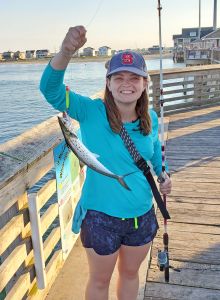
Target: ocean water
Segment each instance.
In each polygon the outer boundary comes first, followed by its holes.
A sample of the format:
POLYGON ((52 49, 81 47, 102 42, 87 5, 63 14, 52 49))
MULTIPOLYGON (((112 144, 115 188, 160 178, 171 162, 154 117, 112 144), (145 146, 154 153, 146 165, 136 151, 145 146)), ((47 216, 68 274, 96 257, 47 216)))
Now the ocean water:
MULTIPOLYGON (((0 142, 1 144, 19 135, 29 129, 49 118, 59 113, 47 103, 39 90, 39 84, 42 73, 47 64, 32 64, 0 63, 0 142)), ((78 93, 87 96, 93 95, 104 88, 105 84, 105 62, 88 62, 86 63, 71 63, 68 68, 65 74, 65 83, 78 93)), ((53 168, 32 187, 28 189, 28 193, 36 192, 49 180, 55 177, 55 169, 53 168)), ((173 63, 172 59, 163 59, 163 68, 175 68, 182 67, 183 65, 173 63)), ((41 216, 46 211, 49 206, 57 201, 57 194, 55 193, 49 200, 41 210, 41 216)), ((147 61, 148 70, 154 70, 159 69, 159 59, 147 61)), ((59 226, 59 218, 56 218, 44 235, 42 240, 45 240, 53 228, 59 226)), ((59 241, 54 250, 61 249, 61 242, 59 241)))
MULTIPOLYGON (((39 84, 41 76, 46 64, 31 64, 1 63, 0 68, 0 143, 3 143, 17 136, 27 130, 42 122, 52 116, 59 113, 47 103, 39 90, 39 84)), ((104 66, 105 62, 70 63, 65 74, 65 83, 78 93, 86 96, 90 96, 103 89, 105 85, 105 75, 106 71, 104 66)), ((172 59, 163 59, 163 68, 175 68, 182 67, 182 64, 174 64, 172 59)), ((159 69, 159 59, 155 59, 146 61, 149 70, 154 70, 159 69)))

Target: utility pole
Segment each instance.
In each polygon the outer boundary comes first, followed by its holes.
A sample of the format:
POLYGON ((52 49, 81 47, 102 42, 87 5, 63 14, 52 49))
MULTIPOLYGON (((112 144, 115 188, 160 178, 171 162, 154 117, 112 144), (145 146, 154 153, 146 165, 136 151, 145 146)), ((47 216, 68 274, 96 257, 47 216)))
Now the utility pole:
POLYGON ((201 0, 199 0, 199 24, 198 35, 198 39, 202 38, 201 37, 201 0))
POLYGON ((213 30, 216 30, 217 28, 217 0, 214 0, 214 4, 213 17, 213 30))

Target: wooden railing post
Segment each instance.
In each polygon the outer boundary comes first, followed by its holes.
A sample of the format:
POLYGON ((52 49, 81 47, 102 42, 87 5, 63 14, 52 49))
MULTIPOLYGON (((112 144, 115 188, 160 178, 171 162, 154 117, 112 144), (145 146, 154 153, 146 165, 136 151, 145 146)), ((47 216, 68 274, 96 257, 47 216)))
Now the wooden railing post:
POLYGON ((152 87, 152 96, 153 100, 152 102, 154 111, 158 114, 159 114, 160 108, 160 79, 158 74, 156 75, 151 75, 152 87))
POLYGON ((41 228, 40 211, 38 198, 36 193, 33 193, 28 196, 29 211, 31 226, 32 237, 32 241, 34 253, 34 259, 35 269, 37 280, 37 284, 39 289, 43 289, 45 288, 47 284, 45 266, 45 260, 43 248, 42 232, 41 228))

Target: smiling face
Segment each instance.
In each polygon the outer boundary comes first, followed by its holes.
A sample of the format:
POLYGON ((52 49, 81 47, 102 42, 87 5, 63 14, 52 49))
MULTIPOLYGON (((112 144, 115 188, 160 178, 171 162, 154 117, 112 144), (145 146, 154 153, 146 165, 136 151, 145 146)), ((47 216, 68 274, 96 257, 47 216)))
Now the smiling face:
POLYGON ((108 87, 108 88, 112 94, 116 105, 129 104, 136 104, 138 99, 141 97, 143 91, 146 89, 147 85, 147 81, 148 80, 143 77, 130 72, 124 71, 112 75, 109 79, 108 77, 106 83, 108 87))

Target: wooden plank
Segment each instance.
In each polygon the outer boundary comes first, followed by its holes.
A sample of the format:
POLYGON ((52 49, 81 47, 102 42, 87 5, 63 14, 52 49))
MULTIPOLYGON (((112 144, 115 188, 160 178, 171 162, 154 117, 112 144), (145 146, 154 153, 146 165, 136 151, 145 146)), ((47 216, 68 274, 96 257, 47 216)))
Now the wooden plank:
POLYGON ((185 209, 181 211, 181 207, 179 213, 178 211, 177 213, 175 208, 174 210, 169 208, 169 211, 171 218, 170 222, 174 222, 187 223, 196 224, 213 225, 218 226, 219 224, 219 212, 216 213, 212 212, 207 212, 203 211, 201 212, 197 211, 193 211, 185 209))
POLYGON ((192 192, 192 195, 196 193, 198 192, 196 191, 203 192, 207 193, 207 191, 211 191, 213 193, 219 193, 220 191, 219 187, 217 184, 213 183, 191 183, 175 182, 177 183, 173 186, 173 190, 187 190, 188 192, 192 192))
POLYGON ((200 172, 199 168, 197 168, 197 172, 193 167, 193 169, 189 167, 187 169, 183 169, 178 172, 177 171, 173 171, 171 174, 173 183, 174 182, 185 181, 185 180, 188 181, 187 179, 191 180, 192 181, 193 180, 201 182, 206 179, 208 184, 209 181, 214 183, 218 183, 219 182, 219 178, 217 178, 218 170, 219 172, 218 168, 214 168, 213 170, 210 170, 210 168, 202 169, 202 172, 200 172))
MULTIPOLYGON (((174 284, 184 286, 192 286, 196 287, 213 289, 220 290, 220 265, 201 264, 188 262, 181 262, 170 260, 170 265, 175 269, 180 270, 180 272, 170 269, 170 279, 169 284, 174 284)), ((159 282, 163 283, 165 279, 161 277, 161 274, 158 268, 156 258, 153 258, 151 265, 151 267, 148 272, 148 281, 159 282)))
POLYGON ((13 287, 12 289, 7 295, 5 299, 6 300, 18 300, 23 299, 23 298, 26 294, 30 285, 30 273, 26 273, 22 275, 21 275, 16 283, 13 287))
POLYGON ((208 165, 207 165, 203 162, 195 161, 193 162, 189 160, 181 160, 177 161, 177 160, 172 161, 171 159, 168 160, 169 168, 171 169, 172 173, 176 172, 176 174, 185 170, 189 170, 190 174, 191 173, 199 174, 204 172, 205 175, 205 173, 210 174, 210 172, 213 172, 213 175, 216 176, 216 174, 219 174, 219 169, 218 162, 216 159, 216 164, 213 162, 208 163, 208 165))
POLYGON ((46 155, 53 147, 55 143, 56 145, 62 137, 57 120, 57 117, 53 117, 48 120, 38 125, 27 131, 15 138, 1 145, 0 146, 0 152, 2 152, 13 157, 16 157, 20 159, 20 161, 12 160, 8 166, 8 156, 2 156, 2 171, 0 179, 0 188, 2 188, 15 178, 18 174, 25 171, 41 158, 45 155, 43 151, 46 151, 46 155))
POLYGON ((169 155, 166 157, 171 158, 169 157, 175 158, 176 156, 177 160, 179 156, 180 157, 187 159, 191 159, 192 160, 196 158, 197 160, 199 156, 200 157, 210 157, 210 155, 215 156, 220 156, 220 150, 218 149, 213 149, 211 153, 209 153, 211 152, 207 149, 202 148, 200 152, 199 149, 195 149, 191 148, 190 150, 186 151, 184 156, 184 152, 181 152, 181 149, 174 151, 169 151, 169 155), (198 153, 199 151, 199 155, 198 153))
MULTIPOLYGON (((207 264, 215 264, 219 265, 220 257, 219 252, 210 251, 204 250, 206 251, 201 251, 201 249, 192 249, 186 248, 180 247, 182 248, 173 247, 169 247, 169 255, 171 260, 173 260, 183 262, 189 262, 202 264, 206 263, 207 264)), ((152 255, 153 257, 157 257, 158 249, 162 249, 163 248, 163 244, 162 239, 160 244, 159 241, 156 249, 156 247, 152 249, 152 255)))
POLYGON ((48 257, 49 257, 51 253, 54 249, 54 248, 60 239, 61 238, 60 227, 56 227, 58 228, 54 228, 44 242, 44 256, 46 261, 48 257))
POLYGON ((197 157, 197 159, 193 159, 189 160, 188 158, 180 159, 182 158, 172 157, 167 157, 168 162, 172 168, 172 166, 174 167, 180 165, 186 166, 189 170, 189 172, 193 172, 195 171, 197 172, 202 171, 200 172, 207 171, 215 171, 218 167, 218 170, 220 166, 220 162, 216 156, 216 160, 215 160, 211 157, 201 158, 201 159, 197 157), (200 171, 199 169, 193 169, 196 168, 199 167, 200 167, 200 171))
MULTIPOLYGON (((219 146, 219 141, 214 138, 216 137, 210 137, 210 136, 206 138, 204 137, 197 137, 190 136, 181 138, 181 143, 178 143, 177 145, 176 141, 175 141, 171 139, 167 144, 167 151, 171 150, 171 151, 175 149, 174 147, 176 147, 178 149, 182 147, 184 147, 187 151, 189 150, 189 146, 193 147, 194 149, 201 148, 201 147, 204 148, 210 147, 210 143, 214 146, 219 146)), ((218 133, 218 131, 216 134, 217 137, 218 133)), ((211 148, 210 150, 212 150, 211 148)))
POLYGON ((193 168, 195 168, 195 170, 199 172, 200 171, 202 172, 208 170, 215 171, 215 170, 219 171, 220 164, 218 159, 214 160, 213 161, 212 157, 209 157, 198 159, 198 157, 194 159, 185 158, 183 159, 176 157, 171 157, 167 156, 167 160, 169 164, 170 167, 173 168, 180 166, 187 168, 192 172, 194 171, 193 168), (200 169, 196 169, 197 167, 200 167, 200 169))
MULTIPOLYGON (((192 193, 192 191, 180 190, 176 189, 176 191, 174 187, 172 189, 172 196, 174 197, 178 196, 185 197, 192 197, 192 196, 196 198, 207 198, 207 190, 206 192, 202 192, 198 191, 196 193, 192 193)), ((218 192, 214 192, 210 191, 209 192, 208 198, 211 199, 220 199, 220 196, 218 192)))
MULTIPOLYGON (((190 238, 184 239, 185 236, 183 232, 182 232, 178 234, 178 238, 174 236, 176 235, 175 234, 171 235, 171 237, 169 243, 169 248, 172 249, 187 249, 187 251, 194 251, 196 250, 201 252, 199 253, 210 253, 208 252, 215 254, 216 258, 216 264, 220 264, 220 246, 219 248, 220 243, 218 242, 212 241, 210 237, 207 241, 200 239, 194 240, 190 238)), ((155 238, 154 243, 154 247, 156 248, 160 248, 162 240, 158 238, 155 238)), ((209 261, 205 262, 208 263, 208 262, 209 261)))
MULTIPOLYGON (((203 247, 207 248, 207 246, 211 246, 215 245, 220 244, 220 228, 217 227, 216 234, 206 233, 202 232, 198 232, 198 228, 196 233, 195 231, 194 233, 195 229, 192 229, 196 226, 191 225, 191 228, 188 229, 188 233, 186 230, 178 231, 177 229, 181 226, 177 226, 178 223, 172 223, 173 226, 169 226, 169 234, 178 241, 186 241, 190 243, 195 241, 197 242, 201 242, 201 248, 203 247)), ((160 228, 157 234, 156 238, 161 239, 162 239, 164 231, 162 226, 160 226, 160 228)))
POLYGON ((56 203, 52 204, 50 206, 41 218, 41 223, 42 233, 42 237, 43 235, 52 223, 54 220, 58 215, 58 204, 56 203))
POLYGON ((197 203, 202 204, 206 204, 213 205, 211 204, 218 205, 220 202, 220 200, 216 198, 210 198, 212 199, 207 198, 207 195, 206 195, 202 198, 203 197, 199 197, 197 198, 192 195, 193 196, 187 196, 187 197, 182 195, 174 196, 173 197, 173 193, 167 197, 167 204, 169 208, 171 202, 175 202, 179 204, 177 205, 182 205, 182 203, 192 203, 196 204, 197 203))
MULTIPOLYGON (((209 234, 211 239, 213 235, 219 235, 220 233, 220 227, 216 226, 207 225, 189 224, 185 223, 184 225, 181 223, 177 223, 173 222, 173 223, 168 221, 168 232, 172 231, 177 233, 176 235, 177 237, 180 232, 191 234, 200 234, 204 235, 209 234)), ((158 219, 160 227, 159 231, 160 233, 160 230, 163 231, 163 221, 162 219, 158 219)))
POLYGON ((58 250, 60 251, 56 251, 46 268, 47 276, 47 280, 48 284, 46 288, 43 290, 41 290, 37 289, 36 283, 30 292, 28 297, 27 300, 44 300, 49 291, 52 285, 58 274, 64 263, 64 262, 62 259, 62 250, 58 250))
POLYGON ((214 99, 212 99, 205 101, 206 100, 202 100, 202 103, 197 103, 194 101, 192 101, 184 103, 181 102, 177 104, 172 104, 168 106, 164 106, 164 110, 165 112, 173 110, 174 111, 178 109, 186 108, 190 108, 192 109, 196 107, 197 106, 206 105, 215 104, 220 102, 220 99, 218 98, 214 99))
MULTIPOLYGON (((172 77, 173 75, 175 79, 178 77, 183 76, 181 77, 188 76, 194 76, 195 74, 202 75, 206 75, 206 76, 212 71, 211 75, 212 74, 218 74, 219 72, 220 67, 219 64, 213 64, 209 65, 195 66, 190 66, 186 68, 179 68, 171 69, 173 68, 168 69, 164 69, 164 80, 174 78, 172 77)), ((149 74, 152 78, 159 77, 160 72, 158 71, 160 70, 151 70, 150 69, 149 74)))
POLYGON ((144 300, 153 299, 174 300, 178 299, 185 300, 205 300, 209 299, 216 300, 220 299, 220 291, 218 290, 209 289, 184 286, 170 284, 162 283, 147 282, 146 287, 144 300))
POLYGON ((38 205, 40 209, 44 206, 44 205, 56 191, 56 180, 54 179, 50 180, 37 192, 38 201, 38 205))
MULTIPOLYGON (((175 87, 173 88, 181 86, 180 90, 184 89, 184 85, 185 87, 189 86, 194 90, 209 91, 211 94, 212 92, 212 88, 214 92, 215 91, 214 89, 218 90, 219 86, 220 80, 216 80, 215 78, 206 78, 205 80, 201 80, 200 83, 201 83, 199 86, 197 82, 195 85, 195 80, 189 79, 183 77, 179 77, 178 79, 177 77, 175 82, 171 82, 163 83, 163 86, 165 90, 168 88, 175 87)), ((158 81, 154 81, 153 84, 155 89, 159 90, 160 88, 158 81)))
POLYGON ((196 173, 192 174, 189 173, 188 176, 185 174, 179 174, 179 176, 176 176, 176 178, 173 177, 172 180, 173 185, 182 183, 184 180, 185 184, 186 182, 203 183, 207 183, 220 184, 220 178, 216 176, 215 177, 210 174, 199 174, 195 176, 200 176, 195 178, 194 179, 195 174, 196 173))
POLYGON ((0 230, 1 243, 0 244, 0 256, 9 246, 19 235, 22 231, 24 227, 23 215, 18 215, 14 217, 0 230))
POLYGON ((23 244, 18 246, 13 250, 13 251, 2 264, 1 266, 0 264, 0 291, 4 288, 14 274, 24 261, 27 255, 26 246, 27 245, 23 244))
POLYGON ((188 126, 187 127, 186 129, 182 128, 174 130, 171 129, 171 126, 169 126, 169 136, 173 136, 172 135, 175 131, 175 133, 179 133, 181 134, 183 130, 192 131, 196 132, 199 128, 201 131, 201 127, 203 129, 211 128, 212 127, 216 127, 217 123, 218 125, 219 123, 218 124, 214 118, 214 120, 210 120, 206 122, 204 122, 201 124, 199 123, 188 126))
POLYGON ((169 207, 171 210, 175 210, 176 213, 178 214, 178 213, 182 214, 185 210, 190 210, 191 212, 196 214, 201 212, 202 213, 209 212, 213 213, 214 216, 215 214, 220 216, 220 203, 216 205, 215 204, 209 205, 205 203, 181 203, 181 205, 177 202, 171 202, 169 203, 169 207))
POLYGON ((52 168, 54 164, 53 157, 53 152, 51 149, 51 151, 37 161, 35 161, 36 165, 35 164, 31 166, 27 169, 25 170, 23 169, 21 173, 17 174, 13 179, 13 180, 9 182, 1 189, 0 200, 0 215, 4 213, 6 211, 15 203, 16 203, 19 196, 25 193, 28 188, 31 187, 38 181, 52 168))
POLYGON ((43 247, 42 233, 41 226, 40 209, 38 205, 37 193, 32 193, 28 195, 28 199, 29 211, 31 227, 32 237, 32 243, 34 254, 34 261, 35 269, 37 280, 37 282, 39 289, 44 289, 47 285, 46 281, 45 262, 43 247))
POLYGON ((181 121, 187 119, 193 120, 193 118, 200 117, 198 118, 206 117, 206 118, 211 114, 218 114, 220 111, 220 106, 218 105, 214 105, 214 106, 202 108, 202 107, 192 110, 186 112, 182 112, 172 115, 172 119, 170 121, 170 125, 171 127, 174 122, 179 122, 177 123, 181 124, 181 121))

